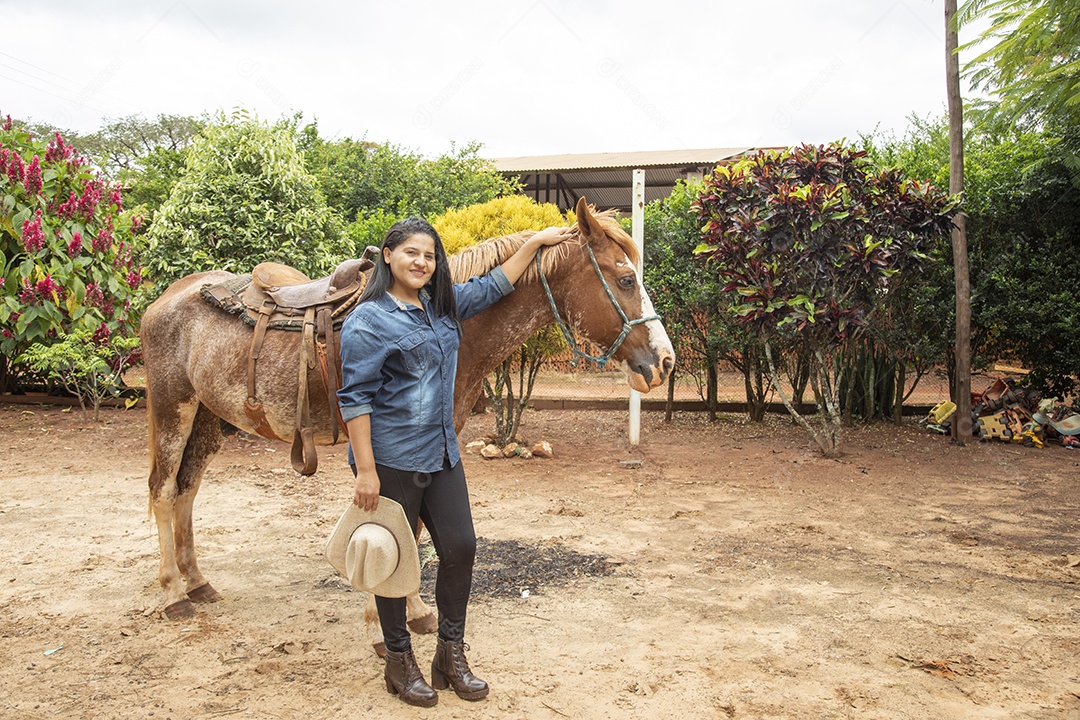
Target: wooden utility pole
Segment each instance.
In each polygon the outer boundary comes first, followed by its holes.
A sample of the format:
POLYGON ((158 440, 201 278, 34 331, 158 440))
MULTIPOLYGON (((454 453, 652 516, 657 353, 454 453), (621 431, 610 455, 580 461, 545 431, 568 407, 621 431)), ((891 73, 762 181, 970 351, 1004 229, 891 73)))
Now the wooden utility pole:
MULTIPOLYGON (((969 267, 966 234, 966 215, 961 207, 955 218, 951 237, 952 243, 956 295, 955 304, 956 337, 955 348, 954 388, 956 409, 951 425, 953 441, 962 445, 972 439, 971 398, 971 316, 969 267)), ((962 194, 964 186, 963 151, 963 110, 960 89, 958 47, 958 30, 956 20, 957 0, 945 0, 946 44, 946 66, 950 148, 950 193, 954 195, 962 194)))

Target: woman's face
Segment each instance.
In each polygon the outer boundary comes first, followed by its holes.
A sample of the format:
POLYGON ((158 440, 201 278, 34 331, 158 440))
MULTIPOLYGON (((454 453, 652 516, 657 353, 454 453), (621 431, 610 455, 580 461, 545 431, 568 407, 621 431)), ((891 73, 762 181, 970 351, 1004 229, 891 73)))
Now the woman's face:
POLYGON ((394 249, 383 248, 384 258, 390 268, 393 279, 391 288, 416 294, 429 282, 436 268, 435 244, 433 238, 423 233, 417 233, 408 237, 394 249))

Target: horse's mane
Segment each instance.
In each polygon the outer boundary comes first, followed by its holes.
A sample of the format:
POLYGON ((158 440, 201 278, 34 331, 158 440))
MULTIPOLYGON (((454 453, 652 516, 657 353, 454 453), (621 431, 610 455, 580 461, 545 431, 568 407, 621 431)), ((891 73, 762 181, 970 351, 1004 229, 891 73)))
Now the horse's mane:
MULTIPOLYGON (((485 274, 511 257, 537 231, 525 231, 514 234, 490 239, 464 249, 447 258, 454 283, 466 282, 470 277, 485 274)), ((607 210, 593 215, 609 239, 616 243, 625 253, 635 267, 639 259, 639 252, 631 237, 622 229, 615 218, 615 210, 607 210)), ((546 249, 542 256, 543 271, 547 275, 556 264, 567 257, 572 247, 581 245, 583 241, 576 222, 571 228, 573 236, 560 244, 546 249)), ((538 280, 535 263, 531 263, 518 283, 530 283, 538 280)))

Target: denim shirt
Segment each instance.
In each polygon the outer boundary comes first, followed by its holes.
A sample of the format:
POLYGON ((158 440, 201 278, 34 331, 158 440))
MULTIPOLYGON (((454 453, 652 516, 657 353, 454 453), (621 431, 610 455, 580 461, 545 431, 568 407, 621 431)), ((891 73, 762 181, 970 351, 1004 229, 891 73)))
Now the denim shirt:
MULTIPOLYGON (((347 317, 341 329, 342 386, 337 395, 344 421, 366 414, 371 414, 371 440, 375 462, 400 470, 433 473, 442 469, 445 456, 453 467, 460 459, 453 419, 454 385, 460 341, 455 323, 449 318, 432 316, 429 295, 421 292, 423 309, 401 302, 388 293, 357 306, 347 317)), ((481 312, 515 289, 499 267, 484 276, 453 286, 460 318, 464 320, 481 312)), ((355 463, 350 444, 349 463, 355 463)))

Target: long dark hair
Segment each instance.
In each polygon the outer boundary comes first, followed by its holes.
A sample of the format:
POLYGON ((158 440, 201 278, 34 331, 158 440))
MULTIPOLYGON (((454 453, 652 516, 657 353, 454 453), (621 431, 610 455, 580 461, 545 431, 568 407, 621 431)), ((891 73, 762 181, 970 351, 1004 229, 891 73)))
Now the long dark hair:
POLYGON ((394 280, 389 266, 385 260, 383 249, 393 250, 412 235, 421 234, 431 237, 434 243, 436 267, 434 273, 425 287, 430 297, 430 307, 436 316, 446 316, 451 318, 457 326, 459 335, 461 334, 461 325, 453 289, 453 283, 446 254, 440 237, 432 225, 421 217, 410 217, 394 223, 387 232, 382 242, 375 263, 359 301, 361 303, 380 297, 389 290, 394 280))

